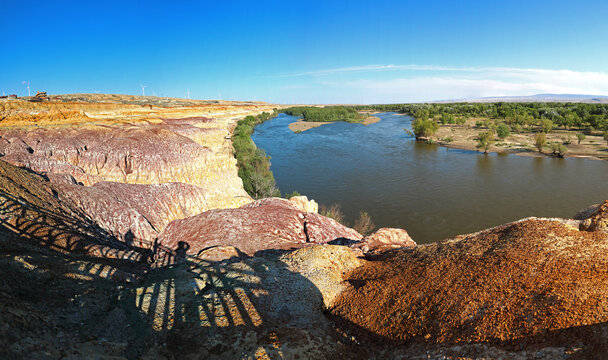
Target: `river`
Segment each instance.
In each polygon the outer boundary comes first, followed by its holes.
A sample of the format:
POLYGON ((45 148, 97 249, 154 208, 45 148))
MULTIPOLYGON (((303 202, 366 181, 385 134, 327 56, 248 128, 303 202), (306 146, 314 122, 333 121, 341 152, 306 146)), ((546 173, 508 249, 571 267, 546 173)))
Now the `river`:
POLYGON ((486 155, 473 151, 450 149, 417 141, 405 132, 404 128, 411 130, 411 117, 393 113, 383 113, 375 115, 381 118, 380 122, 366 126, 342 122, 330 123, 295 135, 287 126, 298 118, 284 114, 257 126, 252 136, 255 143, 271 157, 271 167, 280 190, 284 193, 296 190, 321 204, 339 203, 348 221, 352 226, 360 211, 367 211, 377 227, 397 227, 406 229, 417 243, 429 243, 459 234, 464 234, 530 216, 547 217, 571 217, 579 210, 608 198, 608 161, 519 156, 493 153, 486 155))

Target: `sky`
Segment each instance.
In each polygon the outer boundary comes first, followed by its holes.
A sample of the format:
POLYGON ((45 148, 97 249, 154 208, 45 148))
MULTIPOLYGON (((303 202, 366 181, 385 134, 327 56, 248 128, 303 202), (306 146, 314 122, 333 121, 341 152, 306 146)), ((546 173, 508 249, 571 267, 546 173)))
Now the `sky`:
POLYGON ((33 95, 37 90, 52 93, 95 93, 142 94, 142 84, 146 95, 205 99, 253 100, 281 103, 401 103, 492 96, 530 95, 544 93, 608 95, 608 1, 517 0, 503 1, 222 1, 26 1, 0 0, 0 30, 2 49, 0 57, 0 93, 27 95, 27 80, 33 95))

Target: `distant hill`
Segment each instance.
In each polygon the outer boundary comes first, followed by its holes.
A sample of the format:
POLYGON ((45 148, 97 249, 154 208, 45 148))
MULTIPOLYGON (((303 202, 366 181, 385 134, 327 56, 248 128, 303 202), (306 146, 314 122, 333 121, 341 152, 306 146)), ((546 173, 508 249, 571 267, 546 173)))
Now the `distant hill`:
POLYGON ((600 95, 569 94, 568 94, 535 94, 537 95, 521 96, 508 96, 486 97, 478 98, 460 99, 437 101, 435 102, 439 103, 466 102, 565 102, 588 103, 604 103, 608 104, 608 96, 600 95))

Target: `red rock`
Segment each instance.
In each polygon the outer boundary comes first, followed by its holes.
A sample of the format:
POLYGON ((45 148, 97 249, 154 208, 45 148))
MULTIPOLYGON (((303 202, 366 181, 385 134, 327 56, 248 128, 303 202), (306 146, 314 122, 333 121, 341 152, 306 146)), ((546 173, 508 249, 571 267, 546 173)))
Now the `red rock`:
POLYGON ((342 238, 347 238, 353 240, 359 240, 363 237, 352 229, 346 227, 329 218, 317 214, 301 212, 297 207, 287 200, 275 198, 269 198, 256 201, 236 209, 213 210, 188 218, 171 222, 159 236, 159 244, 168 248, 172 249, 185 248, 187 254, 196 254, 204 249, 215 246, 233 246, 245 253, 251 255, 261 250, 272 249, 288 249, 301 247, 310 244, 323 244, 342 238))
POLYGON ((0 236, 5 237, 14 236, 18 237, 19 241, 42 245, 55 251, 66 253, 85 253, 96 257, 142 259, 142 254, 133 252, 103 229, 78 208, 58 198, 58 190, 42 177, 31 172, 0 161, 0 236))
POLYGON ((145 248, 151 248, 157 235, 170 221, 191 216, 208 210, 204 189, 191 185, 180 183, 169 183, 158 185, 127 184, 111 182, 100 182, 90 186, 82 186, 75 183, 74 179, 66 175, 49 174, 48 176, 57 190, 59 199, 73 206, 93 220, 99 226, 117 238, 130 245, 134 245, 145 248))
POLYGON ((587 231, 601 231, 608 232, 608 199, 600 205, 596 207, 594 211, 590 212, 586 218, 582 219, 579 226, 580 230, 587 231))

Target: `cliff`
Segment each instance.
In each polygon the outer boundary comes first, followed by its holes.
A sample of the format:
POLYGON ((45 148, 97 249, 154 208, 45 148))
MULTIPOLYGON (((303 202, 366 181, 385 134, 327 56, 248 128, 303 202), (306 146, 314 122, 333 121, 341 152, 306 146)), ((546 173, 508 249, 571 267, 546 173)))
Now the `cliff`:
POLYGON ((303 197, 252 200, 242 189, 229 137, 239 117, 273 109, 271 104, 245 102, 216 102, 131 96, 78 94, 49 97, 53 100, 35 103, 9 100, 0 102, 0 274, 0 358, 111 358, 115 359, 236 358, 301 358, 324 359, 361 358, 538 358, 600 358, 606 353, 608 310, 606 291, 608 202, 585 209, 573 219, 528 219, 419 247, 403 229, 381 229, 367 237, 317 213, 316 203, 303 197))

